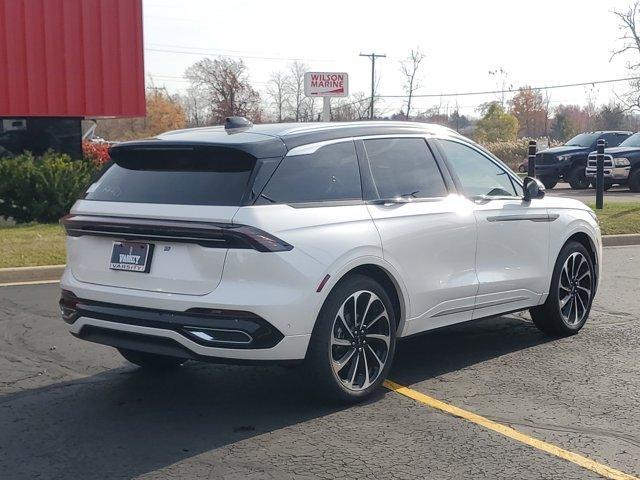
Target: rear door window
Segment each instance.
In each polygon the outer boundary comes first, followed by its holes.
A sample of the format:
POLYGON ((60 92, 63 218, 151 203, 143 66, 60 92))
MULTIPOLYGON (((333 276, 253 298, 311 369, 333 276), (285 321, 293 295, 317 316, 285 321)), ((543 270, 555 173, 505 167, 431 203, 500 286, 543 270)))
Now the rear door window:
POLYGON ((247 190, 250 177, 255 164, 255 158, 243 152, 227 148, 181 149, 177 149, 115 150, 112 156, 114 162, 87 192, 85 199, 90 200, 123 202, 193 205, 239 206, 247 190))
POLYGON ((379 198, 393 198, 403 196, 418 198, 440 197, 446 196, 448 192, 442 176, 435 159, 423 138, 384 138, 364 141, 366 151, 375 185, 379 198))
POLYGON ((346 141, 338 143, 326 145, 309 154, 286 156, 278 168, 260 196, 259 203, 305 203, 356 200, 362 200, 360 176, 355 148, 353 141, 346 141))

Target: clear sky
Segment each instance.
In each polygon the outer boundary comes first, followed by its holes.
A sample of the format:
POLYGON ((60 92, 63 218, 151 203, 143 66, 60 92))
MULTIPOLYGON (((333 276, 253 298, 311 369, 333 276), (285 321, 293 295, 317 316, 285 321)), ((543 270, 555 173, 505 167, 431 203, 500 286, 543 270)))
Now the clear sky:
MULTIPOLYGON (((612 9, 625 10, 632 0, 539 0, 526 2, 517 0, 411 1, 345 0, 341 1, 237 0, 222 1, 202 0, 144 0, 145 70, 157 86, 165 85, 170 92, 183 91, 189 85, 182 77, 186 68, 204 55, 214 57, 219 54, 243 58, 248 67, 250 78, 256 88, 263 91, 272 72, 285 69, 292 59, 301 59, 314 71, 344 71, 350 74, 350 92, 370 91, 370 61, 357 54, 373 52, 386 54, 388 58, 377 60, 376 67, 380 77, 378 94, 403 94, 399 64, 411 48, 419 47, 426 55, 420 74, 422 87, 417 93, 447 93, 496 89, 496 79, 488 75, 489 70, 501 68, 508 72, 508 81, 515 87, 526 85, 539 86, 626 77, 626 59, 619 57, 610 62, 611 53, 620 43, 617 39, 620 34, 612 9)), ((623 93, 625 83, 549 90, 551 106, 561 103, 584 103, 589 92, 600 102, 608 102, 614 91, 623 93)), ((478 104, 494 99, 496 95, 456 98, 462 113, 472 113, 478 104)), ((415 100, 415 107, 420 110, 439 105, 455 109, 456 97, 415 100)), ((387 114, 397 111, 402 103, 402 99, 384 99, 387 114)))

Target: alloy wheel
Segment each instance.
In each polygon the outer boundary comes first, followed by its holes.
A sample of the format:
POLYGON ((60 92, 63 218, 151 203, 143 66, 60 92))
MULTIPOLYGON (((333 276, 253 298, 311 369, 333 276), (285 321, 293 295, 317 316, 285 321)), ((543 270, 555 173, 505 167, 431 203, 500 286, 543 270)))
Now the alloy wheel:
POLYGON ((573 252, 566 260, 561 271, 560 276, 558 292, 560 311, 563 321, 569 326, 573 327, 581 323, 586 316, 591 298, 593 281, 592 283, 592 277, 591 266, 583 254, 579 252, 573 252))
POLYGON ((333 324, 330 351, 333 372, 345 388, 355 391, 364 390, 370 386, 378 379, 384 368, 388 359, 391 337, 390 321, 385 305, 379 297, 371 291, 361 290, 352 294, 343 302, 336 315, 333 324))

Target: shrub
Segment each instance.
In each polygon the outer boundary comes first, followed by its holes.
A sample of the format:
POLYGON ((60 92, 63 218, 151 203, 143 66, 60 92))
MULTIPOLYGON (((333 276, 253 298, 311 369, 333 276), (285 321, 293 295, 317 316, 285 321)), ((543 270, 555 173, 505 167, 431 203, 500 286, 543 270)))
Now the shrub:
POLYGON ((75 200, 80 197, 89 184, 97 168, 92 161, 82 160, 72 160, 68 155, 58 154, 50 151, 41 156, 35 156, 28 151, 17 156, 0 158, 0 216, 11 217, 18 223, 35 221, 42 222, 55 222, 68 212, 75 200))
MULTIPOLYGON (((484 147, 509 166, 512 170, 517 171, 517 167, 523 160, 527 158, 528 152, 528 145, 531 138, 520 138, 516 140, 489 142, 481 142, 484 147)), ((547 143, 546 139, 537 141, 540 146, 539 149, 545 148, 540 143, 545 144, 547 143)))
POLYGON ((105 142, 101 142, 83 141, 82 146, 83 156, 85 160, 88 160, 96 164, 96 166, 100 166, 105 164, 110 160, 109 151, 109 144, 105 142))

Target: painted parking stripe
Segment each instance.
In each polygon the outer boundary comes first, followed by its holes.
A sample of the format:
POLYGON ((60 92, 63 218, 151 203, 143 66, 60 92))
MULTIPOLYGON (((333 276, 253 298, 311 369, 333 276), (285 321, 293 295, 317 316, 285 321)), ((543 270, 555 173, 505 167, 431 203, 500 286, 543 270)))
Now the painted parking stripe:
POLYGON ((30 281, 16 282, 0 283, 0 287, 19 286, 35 285, 59 283, 60 280, 41 280, 39 281, 30 281))
POLYGON ((490 420, 484 417, 441 401, 417 391, 388 380, 383 385, 389 389, 423 404, 471 422, 532 447, 573 463, 581 467, 592 471, 606 478, 614 480, 640 480, 636 477, 610 467, 580 455, 527 435, 512 428, 490 420))

